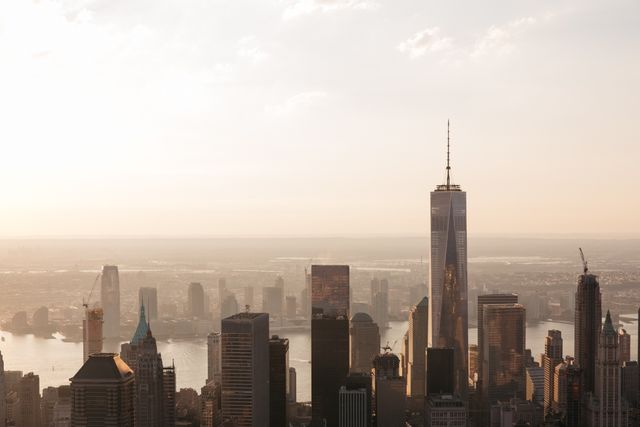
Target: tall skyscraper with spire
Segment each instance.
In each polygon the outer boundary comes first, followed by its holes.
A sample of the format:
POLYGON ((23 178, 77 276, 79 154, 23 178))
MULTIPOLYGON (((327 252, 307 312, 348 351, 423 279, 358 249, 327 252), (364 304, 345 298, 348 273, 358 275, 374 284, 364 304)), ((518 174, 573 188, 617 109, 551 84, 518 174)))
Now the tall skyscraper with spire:
POLYGON ((431 195, 431 262, 429 299, 430 327, 429 341, 432 347, 448 347, 454 349, 454 368, 456 391, 464 398, 467 392, 468 378, 468 330, 467 295, 467 240, 466 193, 462 191, 460 186, 451 183, 450 165, 449 122, 447 132, 447 151, 446 184, 438 185, 431 195))

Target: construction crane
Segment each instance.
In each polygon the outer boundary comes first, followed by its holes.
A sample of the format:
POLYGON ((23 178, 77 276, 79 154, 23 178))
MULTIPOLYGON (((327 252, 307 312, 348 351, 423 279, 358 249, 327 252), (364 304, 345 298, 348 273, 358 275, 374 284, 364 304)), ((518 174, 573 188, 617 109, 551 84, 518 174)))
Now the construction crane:
POLYGON ((581 259, 583 266, 583 271, 585 275, 588 273, 588 265, 583 252, 582 248, 579 248, 581 259))
POLYGON ((86 309, 88 309, 89 304, 96 285, 101 275, 101 273, 99 273, 96 277, 94 281, 89 295, 85 303, 84 297, 83 300, 83 307, 86 309))

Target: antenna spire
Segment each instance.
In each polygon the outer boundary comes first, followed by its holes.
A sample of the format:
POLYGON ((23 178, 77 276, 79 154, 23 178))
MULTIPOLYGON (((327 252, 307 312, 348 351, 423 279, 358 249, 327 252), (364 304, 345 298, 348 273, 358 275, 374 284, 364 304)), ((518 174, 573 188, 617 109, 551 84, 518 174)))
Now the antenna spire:
POLYGON ((451 170, 450 163, 450 122, 448 118, 447 123, 447 164, 446 168, 447 176, 446 185, 448 191, 450 188, 450 168, 451 170))

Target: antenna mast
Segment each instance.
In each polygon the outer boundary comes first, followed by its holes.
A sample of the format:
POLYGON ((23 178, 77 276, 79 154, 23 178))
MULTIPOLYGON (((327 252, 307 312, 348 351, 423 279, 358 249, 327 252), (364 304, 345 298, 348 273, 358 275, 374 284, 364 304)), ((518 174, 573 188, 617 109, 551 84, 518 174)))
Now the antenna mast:
POLYGON ((447 189, 448 191, 450 188, 450 136, 450 123, 448 119, 447 124, 447 164, 446 168, 447 174, 447 179, 446 183, 447 189))
POLYGON ((583 266, 583 271, 585 275, 588 273, 588 265, 583 252, 582 248, 579 248, 579 250, 583 266))

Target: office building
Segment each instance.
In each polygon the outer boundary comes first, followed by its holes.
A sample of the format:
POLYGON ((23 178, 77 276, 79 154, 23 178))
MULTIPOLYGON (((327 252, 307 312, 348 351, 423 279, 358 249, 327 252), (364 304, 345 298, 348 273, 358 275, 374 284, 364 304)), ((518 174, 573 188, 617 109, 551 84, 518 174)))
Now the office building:
POLYGON ((139 296, 138 307, 145 305, 147 318, 151 321, 158 319, 158 299, 157 288, 153 287, 139 287, 139 296))
POLYGON ((296 297, 292 295, 290 295, 285 298, 286 313, 286 317, 289 319, 295 319, 297 315, 297 304, 296 297))
POLYGON ((206 383, 212 381, 217 383, 221 383, 221 334, 218 332, 211 332, 207 338, 207 350, 208 374, 206 383))
POLYGON ((91 308, 93 309, 85 308, 85 317, 83 320, 83 363, 88 360, 89 355, 102 352, 103 338, 103 310, 100 308, 91 308))
POLYGON ((579 276, 577 290, 575 298, 575 319, 574 323, 575 333, 574 339, 575 349, 574 354, 575 358, 575 362, 581 369, 583 377, 581 384, 584 394, 593 393, 595 389, 595 381, 596 359, 598 352, 598 342, 602 328, 601 295, 597 276, 590 274, 585 262, 584 273, 579 276))
POLYGON ((100 427, 105 426, 116 427, 134 427, 135 411, 134 412, 135 386, 134 373, 117 354, 109 353, 99 353, 91 355, 71 380, 71 425, 75 427, 100 427))
POLYGON ((366 389, 349 389, 345 386, 342 386, 339 391, 339 427, 367 427, 368 416, 367 411, 367 396, 366 389))
POLYGON ((53 414, 55 406, 58 400, 58 387, 45 387, 42 391, 41 408, 41 426, 47 427, 53 424, 54 420, 54 414, 53 414))
POLYGON ((346 379, 349 369, 349 266, 313 265, 311 271, 312 297, 312 323, 311 327, 312 355, 312 426, 339 425, 339 391, 341 386, 346 385, 346 379))
POLYGON ((426 426, 433 426, 462 427, 467 427, 467 413, 465 403, 458 397, 451 394, 441 394, 435 393, 428 395, 426 403, 426 426))
POLYGON ((451 348, 427 348, 426 376, 426 385, 427 395, 432 394, 449 395, 454 393, 455 386, 454 365, 454 350, 451 348))
POLYGON ((555 367, 563 361, 563 343, 560 330, 549 330, 548 334, 545 338, 545 353, 541 355, 542 367, 544 371, 544 391, 543 402, 545 415, 549 414, 552 409, 554 390, 554 383, 555 367))
POLYGON ((176 388, 176 369, 172 362, 172 366, 163 366, 163 393, 164 415, 164 426, 176 426, 176 395, 177 397, 176 388))
POLYGON ((429 303, 428 298, 424 297, 419 303, 412 308, 409 314, 408 339, 407 388, 407 394, 408 402, 411 408, 420 411, 424 406, 424 402, 426 387, 426 354, 429 324, 428 326, 428 320, 429 316, 428 311, 429 303))
POLYGON ((468 365, 467 361, 468 351, 467 282, 467 227, 466 194, 458 185, 451 184, 449 156, 449 129, 447 129, 447 151, 446 184, 438 185, 431 195, 431 243, 430 247, 431 267, 429 300, 430 328, 429 342, 432 347, 454 348, 454 361, 456 381, 456 392, 464 399, 466 399, 468 382, 468 365))
POLYGON ((479 355, 478 346, 477 344, 469 344, 469 376, 475 383, 478 379, 479 355))
POLYGON ((289 369, 289 389, 288 402, 291 403, 296 403, 297 401, 297 374, 295 368, 291 367, 289 369))
POLYGON ((188 291, 188 296, 187 311, 189 315, 195 318, 203 318, 205 314, 205 297, 204 290, 201 284, 197 282, 193 282, 189 284, 188 291))
POLYGON ((201 396, 200 400, 201 404, 200 425, 202 427, 222 427, 221 393, 221 384, 210 380, 201 390, 201 396))
POLYGON ((144 305, 141 305, 139 312, 139 322, 132 338, 129 343, 125 343, 121 344, 120 356, 126 365, 134 371, 137 369, 137 356, 139 347, 149 331, 149 324, 146 319, 146 313, 144 305))
POLYGON ((69 385, 58 386, 58 398, 53 409, 53 421, 52 423, 53 427, 71 427, 71 389, 69 385))
POLYGON ((619 337, 612 323, 610 312, 607 311, 606 318, 600 334, 598 345, 598 353, 596 359, 595 393, 592 394, 589 403, 589 425, 593 427, 628 426, 628 415, 622 399, 620 355, 619 348, 619 337))
POLYGON ((285 338, 280 338, 275 334, 269 341, 269 397, 270 427, 287 427, 288 423, 287 416, 287 399, 289 392, 289 341, 285 338))
POLYGON ((281 319, 283 311, 283 301, 284 297, 282 288, 274 286, 275 287, 263 287, 263 312, 270 314, 270 318, 276 318, 281 319))
POLYGON ((151 330, 147 329, 146 335, 142 339, 137 347, 136 362, 136 370, 134 371, 135 383, 135 418, 136 426, 141 427, 153 427, 163 425, 164 421, 165 396, 163 388, 164 384, 164 373, 162 359, 157 350, 156 340, 152 335, 151 330))
POLYGON ((619 336, 619 343, 620 363, 623 364, 631 360, 630 350, 631 352, 631 338, 624 328, 619 328, 618 332, 619 336))
POLYGON ((41 421, 41 409, 40 386, 39 376, 30 372, 22 377, 19 384, 18 391, 19 406, 18 423, 19 427, 40 427, 41 421))
POLYGON ((485 305, 492 304, 518 304, 518 294, 485 294, 483 295, 478 295, 477 300, 477 328, 478 364, 477 368, 478 378, 481 381, 483 377, 482 375, 483 361, 483 341, 484 337, 483 330, 483 309, 485 305))
POLYGON ((238 303, 234 294, 228 293, 222 302, 221 313, 222 319, 227 318, 239 313, 239 308, 238 303))
POLYGON ((388 352, 389 347, 385 353, 379 355, 373 360, 372 379, 373 411, 376 417, 376 427, 405 427, 406 396, 406 381, 400 374, 400 360, 395 354, 388 352))
POLYGON ((101 279, 101 306, 103 310, 103 337, 107 339, 115 339, 120 338, 120 291, 118 267, 113 265, 105 265, 102 270, 101 279))
POLYGON ((575 359, 571 357, 567 357, 564 361, 556 366, 554 377, 554 397, 553 408, 554 412, 558 414, 565 425, 569 427, 578 427, 582 426, 583 400, 583 396, 581 384, 582 378, 582 373, 575 363, 575 359))
POLYGON ((485 400, 492 404, 498 401, 505 401, 513 397, 524 399, 525 389, 525 368, 524 363, 526 328, 526 313, 524 307, 519 304, 491 304, 483 306, 483 364, 482 396, 485 400))
POLYGON ((221 352, 222 388, 222 404, 223 422, 233 422, 235 427, 259 427, 264 425, 266 420, 270 420, 269 403, 269 316, 265 313, 254 313, 242 312, 226 318, 222 320, 221 352))
POLYGON ((350 335, 350 373, 361 372, 370 373, 374 357, 380 353, 380 333, 377 325, 368 314, 362 313, 357 313, 351 318, 350 335))
POLYGON ((380 280, 374 277, 371 282, 371 298, 370 311, 374 321, 380 328, 385 329, 388 327, 389 305, 389 284, 387 279, 380 280))
POLYGON ((621 370, 622 394, 623 399, 627 402, 630 408, 637 408, 640 403, 640 377, 639 366, 637 361, 625 362, 621 370))

